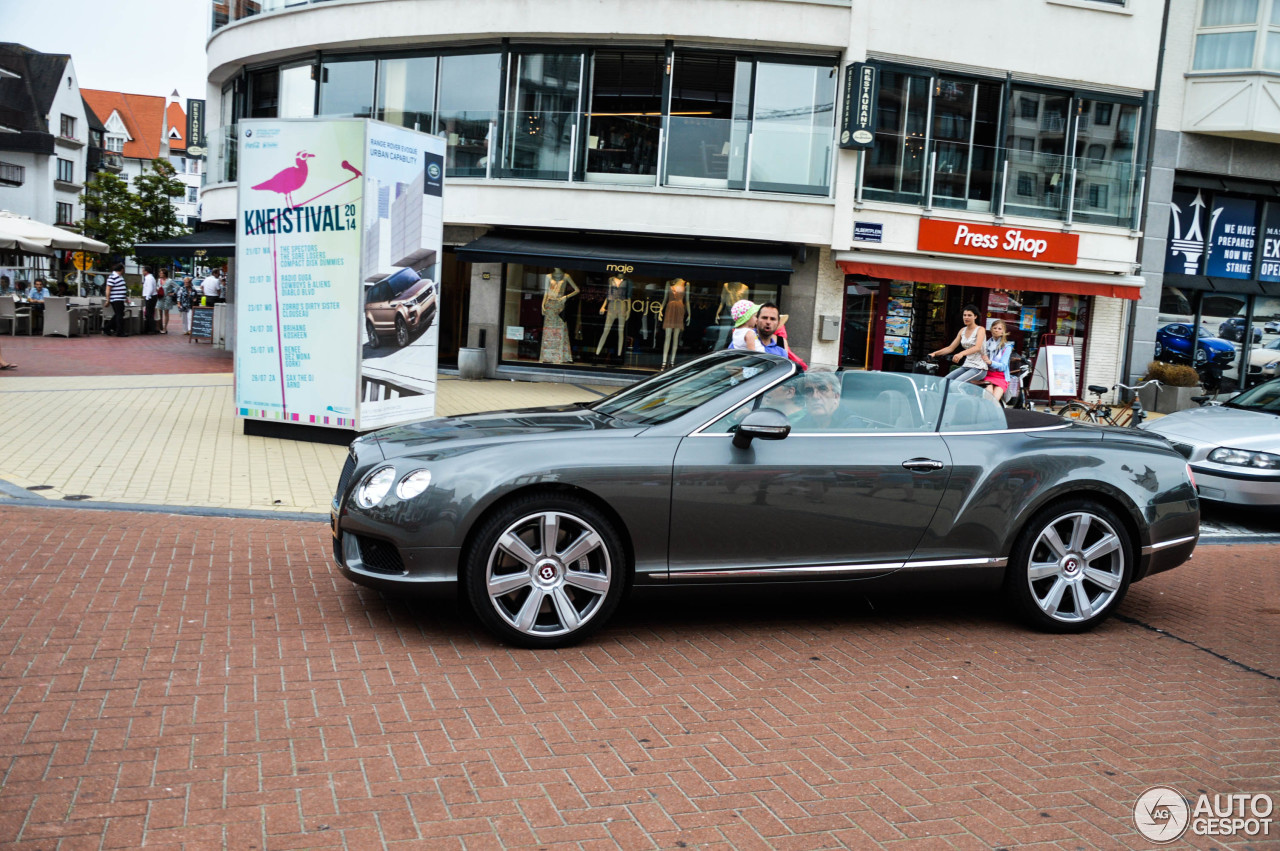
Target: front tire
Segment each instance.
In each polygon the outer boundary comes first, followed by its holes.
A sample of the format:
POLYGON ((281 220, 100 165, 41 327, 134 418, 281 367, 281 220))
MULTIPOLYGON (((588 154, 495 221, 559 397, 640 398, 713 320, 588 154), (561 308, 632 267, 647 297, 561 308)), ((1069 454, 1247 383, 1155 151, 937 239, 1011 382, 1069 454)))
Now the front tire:
POLYGON ((615 611, 625 592, 628 575, 624 549, 619 535, 604 514, 582 498, 567 495, 533 494, 511 503, 484 521, 465 560, 464 583, 469 603, 484 626, 501 640, 527 648, 556 648, 576 643, 601 627, 615 611))
POLYGON ((395 322, 395 337, 397 346, 402 348, 408 345, 410 341, 410 336, 407 324, 403 317, 397 316, 395 322))
POLYGON ((1090 499, 1071 499, 1051 506, 1037 514, 1018 537, 1006 577, 1006 592, 1016 611, 1026 622, 1043 632, 1074 633, 1088 631, 1106 619, 1123 599, 1131 580, 1135 548, 1123 524, 1110 509, 1090 499))

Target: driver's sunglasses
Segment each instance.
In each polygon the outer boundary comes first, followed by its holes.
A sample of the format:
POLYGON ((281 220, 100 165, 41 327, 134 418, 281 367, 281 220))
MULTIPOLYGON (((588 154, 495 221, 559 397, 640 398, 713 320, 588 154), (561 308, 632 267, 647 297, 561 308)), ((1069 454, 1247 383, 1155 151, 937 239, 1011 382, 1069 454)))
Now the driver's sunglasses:
POLYGON ((801 392, 801 394, 807 397, 817 395, 836 395, 836 391, 830 388, 819 386, 805 387, 801 392))

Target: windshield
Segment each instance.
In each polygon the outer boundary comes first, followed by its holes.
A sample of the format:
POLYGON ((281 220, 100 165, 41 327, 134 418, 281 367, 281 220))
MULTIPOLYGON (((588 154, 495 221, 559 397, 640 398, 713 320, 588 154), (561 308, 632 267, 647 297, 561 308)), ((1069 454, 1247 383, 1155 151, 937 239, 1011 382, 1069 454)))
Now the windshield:
POLYGON ((1227 407, 1260 412, 1280 414, 1280 379, 1275 379, 1259 385, 1237 396, 1225 404, 1227 407))
POLYGON ((779 365, 779 358, 771 355, 750 355, 726 352, 719 355, 701 359, 687 366, 651 378, 592 405, 591 409, 633 424, 654 425, 667 422, 714 398, 740 383, 779 365))

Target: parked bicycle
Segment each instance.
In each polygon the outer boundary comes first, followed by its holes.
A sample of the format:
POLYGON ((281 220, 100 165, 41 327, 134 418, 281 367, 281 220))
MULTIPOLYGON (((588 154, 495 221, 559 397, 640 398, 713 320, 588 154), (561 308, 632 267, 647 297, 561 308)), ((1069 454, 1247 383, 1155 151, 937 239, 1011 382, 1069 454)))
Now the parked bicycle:
POLYGON ((1066 419, 1085 421, 1095 424, 1137 428, 1146 418, 1146 412, 1137 391, 1148 386, 1161 384, 1158 380, 1152 379, 1135 386, 1118 383, 1109 390, 1124 390, 1132 393, 1131 401, 1124 404, 1106 404, 1102 402, 1102 395, 1108 392, 1109 388, 1098 385, 1089 385, 1086 389, 1096 397, 1091 403, 1077 399, 1066 403, 1055 412, 1066 419))

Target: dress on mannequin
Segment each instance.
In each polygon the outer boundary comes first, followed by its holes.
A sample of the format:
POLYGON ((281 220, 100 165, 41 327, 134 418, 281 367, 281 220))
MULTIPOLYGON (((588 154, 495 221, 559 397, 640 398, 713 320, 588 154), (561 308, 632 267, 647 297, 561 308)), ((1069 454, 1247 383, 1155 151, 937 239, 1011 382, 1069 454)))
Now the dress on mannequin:
POLYGON ((749 299, 749 285, 739 282, 724 282, 720 302, 716 310, 714 321, 719 322, 723 311, 731 309, 734 304, 741 300, 749 299))
POLYGON ((688 301, 689 297, 689 286, 683 278, 676 278, 667 283, 662 306, 662 326, 665 332, 662 365, 664 369, 669 364, 674 365, 683 330, 689 323, 691 318, 688 301))
POLYGON ((620 357, 623 353, 625 326, 629 316, 632 285, 630 281, 620 276, 610 276, 607 284, 605 301, 599 312, 605 315, 605 323, 595 353, 600 353, 613 326, 617 323, 617 353, 620 357))
POLYGON ((567 301, 580 291, 569 276, 560 269, 556 269, 545 277, 545 288, 542 304, 544 318, 539 361, 545 363, 572 363, 572 357, 567 326, 561 314, 567 301))

